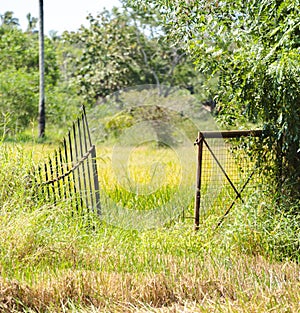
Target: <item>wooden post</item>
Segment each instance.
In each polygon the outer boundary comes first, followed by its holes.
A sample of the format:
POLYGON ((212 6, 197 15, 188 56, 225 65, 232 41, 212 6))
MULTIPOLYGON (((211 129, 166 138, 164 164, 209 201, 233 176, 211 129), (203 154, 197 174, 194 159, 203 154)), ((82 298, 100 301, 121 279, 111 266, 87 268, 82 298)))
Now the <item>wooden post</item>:
POLYGON ((196 143, 198 146, 197 166, 196 185, 195 205, 194 212, 194 226, 195 230, 199 230, 200 220, 200 215, 201 195, 201 185, 202 165, 203 145, 203 136, 201 132, 200 133, 199 131, 198 136, 196 143))

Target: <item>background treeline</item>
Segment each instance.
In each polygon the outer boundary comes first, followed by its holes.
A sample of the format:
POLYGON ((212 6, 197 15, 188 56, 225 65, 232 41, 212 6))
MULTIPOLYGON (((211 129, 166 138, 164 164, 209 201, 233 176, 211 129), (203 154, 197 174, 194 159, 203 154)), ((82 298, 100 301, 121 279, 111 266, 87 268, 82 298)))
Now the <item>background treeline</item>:
MULTIPOLYGON (((66 125, 78 111, 78 107, 82 104, 93 106, 106 100, 110 96, 122 88, 148 84, 153 84, 157 86, 162 96, 167 96, 171 91, 173 86, 186 89, 199 96, 200 100, 213 96, 208 92, 203 92, 204 77, 197 72, 191 59, 182 47, 168 38, 169 28, 163 26, 162 17, 157 10, 135 10, 128 7, 119 8, 115 8, 110 11, 105 10, 97 16, 88 15, 89 27, 81 26, 77 32, 65 32, 59 36, 53 30, 45 39, 45 69, 46 91, 46 106, 47 124, 57 126, 66 125)), ((4 136, 13 136, 26 129, 35 127, 37 118, 39 90, 39 52, 37 24, 38 20, 28 14, 28 26, 26 31, 20 29, 18 19, 14 17, 13 12, 3 12, 1 16, 0 35, 0 87, 1 103, 0 133, 4 136)))

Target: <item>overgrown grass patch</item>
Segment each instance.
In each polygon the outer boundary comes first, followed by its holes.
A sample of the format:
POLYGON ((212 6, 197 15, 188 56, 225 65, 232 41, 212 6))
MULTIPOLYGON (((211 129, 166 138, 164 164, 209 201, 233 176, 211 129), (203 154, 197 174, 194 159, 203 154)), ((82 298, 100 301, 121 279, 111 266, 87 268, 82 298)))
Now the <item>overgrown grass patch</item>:
MULTIPOLYGON (((297 312, 300 300, 299 251, 296 244, 298 221, 291 216, 284 215, 275 210, 272 202, 262 201, 259 195, 250 197, 245 206, 236 206, 218 230, 213 229, 220 215, 216 212, 204 221, 199 231, 195 232, 188 220, 176 219, 167 225, 141 230, 112 225, 92 213, 87 217, 75 211, 68 201, 56 205, 39 201, 31 197, 30 186, 26 186, 26 177, 36 155, 15 145, 2 145, 0 155, 1 161, 0 182, 2 187, 0 221, 0 310, 4 312, 212 312, 266 312, 272 310, 279 312, 297 312)), ((107 184, 105 192, 111 191, 110 197, 115 198, 115 190, 108 187, 113 185, 107 184)))

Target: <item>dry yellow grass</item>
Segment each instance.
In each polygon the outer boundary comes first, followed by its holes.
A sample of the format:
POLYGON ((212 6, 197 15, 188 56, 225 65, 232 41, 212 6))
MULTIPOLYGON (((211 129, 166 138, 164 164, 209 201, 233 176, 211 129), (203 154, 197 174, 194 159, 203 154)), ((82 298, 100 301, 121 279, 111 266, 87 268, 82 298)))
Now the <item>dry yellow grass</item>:
POLYGON ((59 270, 56 275, 51 274, 38 277, 30 286, 23 282, 0 279, 0 307, 2 312, 9 312, 27 310, 31 309, 35 312, 58 312, 62 311, 101 312, 220 312, 299 312, 300 294, 300 266, 291 262, 271 264, 260 257, 241 256, 240 260, 227 268, 215 268, 210 260, 207 264, 200 262, 195 268, 195 272, 189 272, 187 267, 186 274, 178 275, 177 270, 178 266, 188 266, 188 264, 178 264, 176 259, 165 260, 169 266, 170 273, 157 273, 137 274, 79 270, 59 270))

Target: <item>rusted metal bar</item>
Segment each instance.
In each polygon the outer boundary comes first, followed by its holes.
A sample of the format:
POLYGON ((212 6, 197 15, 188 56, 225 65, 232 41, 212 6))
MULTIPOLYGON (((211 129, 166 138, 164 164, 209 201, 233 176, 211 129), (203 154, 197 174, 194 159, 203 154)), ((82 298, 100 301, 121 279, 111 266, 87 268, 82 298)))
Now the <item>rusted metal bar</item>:
POLYGON ((49 157, 49 161, 50 175, 52 181, 51 185, 52 187, 52 191, 54 203, 56 203, 56 199, 55 188, 53 178, 54 178, 54 174, 52 161, 51 157, 49 157))
MULTIPOLYGON (((73 133, 74 141, 75 151, 76 161, 77 163, 79 159, 78 155, 78 151, 76 130, 76 125, 77 124, 73 123, 73 133)), ((77 171, 77 177, 79 189, 79 193, 80 203, 81 209, 82 207, 82 200, 81 195, 82 187, 81 183, 80 170, 78 166, 76 173, 77 171)), ((73 172, 74 176, 75 176, 75 171, 74 174, 73 172)), ((72 149, 72 147, 69 148, 72 149)))
MULTIPOLYGON (((81 129, 81 125, 80 120, 81 122, 83 118, 83 114, 82 117, 82 118, 77 120, 78 131, 79 143, 80 157, 82 158, 84 154, 83 149, 82 136, 81 129)), ((84 196, 87 210, 89 207, 88 198, 86 194, 87 192, 86 175, 85 166, 83 161, 82 164, 82 172, 83 178, 84 192, 84 196)))
POLYGON ((88 122, 86 116, 85 106, 83 104, 82 108, 83 112, 83 120, 84 120, 87 131, 89 141, 89 145, 92 146, 92 143, 89 129, 88 122))
MULTIPOLYGON (((238 198, 237 194, 235 198, 229 207, 225 212, 219 221, 216 227, 214 228, 216 229, 221 225, 225 218, 230 212, 231 210, 238 198)), ((256 171, 259 165, 259 162, 257 162, 252 171, 243 185, 239 193, 241 194, 244 190, 252 178, 256 171)), ((265 157, 267 151, 265 151, 262 157, 264 158, 264 155, 265 157)))
MULTIPOLYGON (((67 145, 66 138, 63 139, 64 154, 65 158, 66 166, 67 171, 69 171, 69 165, 67 149, 67 145)), ((69 196, 71 199, 72 191, 70 177, 70 175, 68 175, 67 178, 68 189, 69 193, 69 196)))
POLYGON ((194 229, 197 230, 199 229, 200 221, 200 216, 201 196, 201 186, 202 166, 203 146, 203 137, 199 131, 198 135, 198 139, 197 137, 196 143, 198 147, 197 164, 196 186, 195 204, 194 213, 194 229))
POLYGON ((239 199, 244 203, 244 202, 240 194, 231 180, 221 164, 210 147, 209 146, 204 137, 203 140, 203 141, 209 151, 220 168, 227 180, 231 186, 234 190, 239 199))
MULTIPOLYGON (((60 176, 59 169, 60 166, 58 160, 58 153, 56 149, 55 151, 55 158, 54 156, 55 164, 55 170, 56 178, 60 176)), ((57 188, 59 200, 61 197, 61 190, 60 186, 61 184, 59 180, 57 182, 57 188)))
MULTIPOLYGON (((69 146, 70 159, 72 166, 77 162, 74 162, 74 158, 72 148, 72 139, 71 132, 70 130, 68 134, 69 146)), ((77 196, 77 188, 76 183, 77 185, 76 176, 74 172, 73 173, 73 188, 76 198, 77 196)), ((77 200, 77 198, 75 202, 75 207, 78 212, 79 209, 79 204, 77 200)), ((74 128, 74 123, 73 126, 74 128)))
MULTIPOLYGON (((239 197, 237 194, 234 200, 233 200, 231 204, 220 219, 216 227, 214 228, 216 229, 222 224, 225 218, 229 213, 239 197)), ((255 170, 253 170, 253 171, 246 181, 243 185, 239 193, 240 195, 243 192, 246 187, 253 176, 255 172, 255 170)))
POLYGON ((83 162, 87 160, 87 159, 91 154, 91 152, 93 148, 92 146, 83 156, 69 171, 59 176, 57 176, 52 180, 45 182, 42 183, 42 185, 47 184, 51 184, 52 182, 56 182, 61 180, 65 178, 68 175, 73 173, 78 167, 82 165, 83 162))
POLYGON ((63 159, 61 147, 60 145, 58 152, 59 154, 59 159, 61 170, 61 175, 63 176, 63 180, 62 184, 63 186, 62 190, 63 188, 64 199, 67 199, 67 191, 66 182, 67 178, 65 176, 64 178, 65 168, 66 164, 64 164, 63 159))
MULTIPOLYGON (((91 192, 91 196, 93 203, 92 205, 94 209, 94 200, 95 202, 95 206, 99 215, 101 214, 100 202, 99 189, 98 173, 97 169, 96 154, 96 148, 93 149, 95 149, 94 153, 94 157, 92 154, 92 170, 94 178, 94 185, 96 185, 97 186, 94 191, 95 195, 95 199, 93 198, 93 194, 91 185, 91 181, 90 184, 91 192), (96 172, 97 176, 95 176, 95 174, 96 172)), ((82 107, 83 113, 83 119, 85 127, 83 128, 85 129, 88 136, 89 146, 92 146, 92 144, 90 132, 88 122, 86 116, 85 106, 82 107)))
MULTIPOLYGON (((90 197, 91 207, 94 208, 94 202, 92 186, 92 178, 90 168, 90 162, 88 157, 87 160, 87 169, 89 188, 89 193, 90 197)), ((85 122, 85 114, 83 114, 83 131, 84 145, 85 151, 88 151, 87 134, 88 132, 87 125, 85 122)))
POLYGON ((93 172, 94 182, 95 196, 97 213, 100 217, 101 213, 100 196, 99 186, 98 175, 96 157, 96 149, 94 145, 92 146, 93 148, 91 153, 92 157, 92 162, 93 172))
POLYGON ((201 132, 202 136, 206 139, 211 138, 223 138, 227 139, 228 138, 237 138, 245 136, 260 137, 262 134, 262 130, 231 130, 227 131, 203 131, 201 132))
MULTIPOLYGON (((44 168, 46 181, 48 181, 48 168, 47 163, 44 163, 44 168)), ((49 185, 46 185, 47 192, 48 198, 49 201, 50 199, 50 189, 49 185)))

